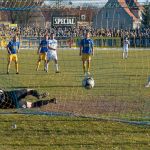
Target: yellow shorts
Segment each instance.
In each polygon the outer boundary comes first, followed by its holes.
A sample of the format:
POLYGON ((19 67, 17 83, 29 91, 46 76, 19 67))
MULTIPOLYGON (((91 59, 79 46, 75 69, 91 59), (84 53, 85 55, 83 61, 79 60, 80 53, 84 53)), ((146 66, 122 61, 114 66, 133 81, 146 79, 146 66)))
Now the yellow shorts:
POLYGON ((11 61, 16 61, 17 63, 18 59, 17 54, 12 54, 8 55, 8 60, 11 61))
POLYGON ((39 55, 39 59, 42 60, 47 60, 47 56, 46 53, 40 53, 39 55))
POLYGON ((82 61, 90 61, 91 59, 91 55, 89 54, 82 54, 82 61))

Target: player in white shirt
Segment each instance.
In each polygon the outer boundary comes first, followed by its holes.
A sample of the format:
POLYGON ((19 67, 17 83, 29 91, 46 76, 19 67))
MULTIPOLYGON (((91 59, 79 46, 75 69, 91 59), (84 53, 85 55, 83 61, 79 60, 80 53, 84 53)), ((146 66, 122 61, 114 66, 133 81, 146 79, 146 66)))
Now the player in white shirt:
POLYGON ((49 47, 47 54, 47 63, 45 67, 47 73, 48 71, 48 69, 49 61, 53 60, 55 64, 55 72, 58 73, 59 73, 58 62, 57 52, 57 48, 58 44, 56 38, 55 40, 55 36, 54 33, 51 33, 50 35, 49 44, 48 49, 49 47))
POLYGON ((129 44, 130 44, 128 39, 126 38, 128 37, 126 37, 123 42, 123 60, 124 58, 127 59, 128 58, 128 54, 129 44))

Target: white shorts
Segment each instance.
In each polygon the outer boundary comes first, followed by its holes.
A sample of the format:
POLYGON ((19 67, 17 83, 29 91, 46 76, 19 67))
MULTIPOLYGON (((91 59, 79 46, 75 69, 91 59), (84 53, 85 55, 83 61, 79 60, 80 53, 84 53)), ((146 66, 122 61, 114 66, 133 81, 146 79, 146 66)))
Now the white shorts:
POLYGON ((58 60, 57 53, 57 52, 53 50, 49 50, 47 53, 47 60, 50 60, 48 61, 53 60, 58 60))
POLYGON ((124 52, 128 52, 128 47, 124 47, 123 50, 124 52))

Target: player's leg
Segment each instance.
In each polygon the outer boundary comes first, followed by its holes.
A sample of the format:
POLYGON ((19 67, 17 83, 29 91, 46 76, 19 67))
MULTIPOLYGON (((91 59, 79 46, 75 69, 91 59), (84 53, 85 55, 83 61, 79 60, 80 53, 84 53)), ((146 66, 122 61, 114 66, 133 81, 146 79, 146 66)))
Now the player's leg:
POLYGON ((18 62, 16 60, 15 62, 16 74, 19 74, 18 67, 18 62))
POLYGON ((41 60, 42 59, 38 59, 37 64, 36 71, 38 71, 40 66, 41 60))
POLYGON ((32 108, 39 107, 46 105, 50 103, 52 103, 56 104, 57 102, 56 98, 52 98, 54 99, 46 100, 40 100, 32 103, 32 107, 31 105, 32 108))
POLYGON ((58 65, 58 61, 55 57, 54 61, 55 65, 55 71, 56 73, 60 73, 58 65))
POLYGON ((42 59, 44 62, 44 71, 48 72, 47 71, 46 67, 47 63, 47 53, 44 53, 42 57, 42 59))
POLYGON ((150 82, 148 82, 145 86, 146 88, 150 87, 150 82))
POLYGON ((9 55, 8 57, 7 70, 7 74, 9 74, 10 67, 12 60, 12 55, 9 55))
POLYGON ((123 52, 122 57, 124 60, 125 56, 125 51, 123 47, 123 52))
POLYGON ((83 71, 85 75, 86 72, 86 61, 83 60, 82 63, 83 71))
POLYGON ((56 104, 57 102, 56 98, 52 98, 54 99, 46 100, 41 100, 34 102, 29 102, 24 100, 20 100, 18 103, 18 108, 33 108, 40 107, 46 105, 50 103, 52 103, 56 104))
POLYGON ((58 60, 57 53, 54 53, 54 59, 55 67, 55 71, 56 73, 60 73, 58 65, 58 60))
POLYGON ((125 57, 127 60, 128 56, 128 48, 126 48, 126 53, 125 57))
POLYGON ((11 63, 11 61, 8 61, 7 68, 7 74, 9 74, 10 67, 11 63))
POLYGON ((49 65, 50 59, 51 61, 51 56, 50 52, 47 52, 47 61, 45 67, 46 72, 48 72, 49 65))
POLYGON ((87 55, 87 72, 88 76, 90 73, 91 61, 91 56, 89 55, 87 55))
POLYGON ((36 71, 38 71, 40 66, 41 61, 41 57, 42 57, 40 53, 39 56, 37 63, 36 71))
POLYGON ((18 62, 18 58, 16 54, 13 59, 15 63, 16 73, 17 74, 19 74, 18 62))
POLYGON ((47 62, 48 61, 44 60, 44 71, 46 71, 46 66, 47 62))
POLYGON ((86 58, 85 54, 82 54, 82 66, 84 74, 86 73, 86 58))
POLYGON ((11 93, 12 95, 16 100, 17 98, 17 101, 19 101, 29 95, 31 95, 37 98, 38 99, 43 98, 48 96, 50 94, 48 92, 42 93, 40 94, 37 90, 33 89, 18 89, 16 90, 10 91, 10 95, 11 93))
POLYGON ((58 53, 55 52, 51 53, 51 57, 50 55, 51 60, 55 61, 54 62, 55 67, 54 65, 55 68, 55 73, 60 73, 58 65, 58 59, 57 54, 58 53))
POLYGON ((49 61, 51 60, 48 59, 45 65, 45 71, 48 72, 49 61))
POLYGON ((91 61, 92 60, 87 60, 87 72, 88 76, 90 73, 91 61))
POLYGON ((127 50, 125 53, 125 59, 127 59, 127 50))
POLYGON ((148 83, 144 86, 146 87, 148 87, 146 88, 150 87, 150 75, 148 78, 148 83))

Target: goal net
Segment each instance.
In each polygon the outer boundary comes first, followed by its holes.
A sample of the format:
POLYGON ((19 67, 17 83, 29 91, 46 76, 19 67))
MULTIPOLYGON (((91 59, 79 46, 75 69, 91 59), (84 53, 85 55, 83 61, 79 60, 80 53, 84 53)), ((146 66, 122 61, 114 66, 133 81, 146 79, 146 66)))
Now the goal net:
MULTIPOLYGON (((113 33, 117 35, 116 37, 112 37, 111 29, 115 28, 114 23, 113 25, 106 23, 107 27, 104 27, 103 22, 98 20, 99 14, 97 14, 96 23, 101 26, 96 29, 91 29, 91 37, 94 41, 95 45, 94 44, 95 53, 91 61, 90 76, 92 76, 95 82, 95 86, 91 89, 87 89, 82 86, 82 82, 85 77, 83 72, 81 56, 79 56, 79 46, 77 41, 77 37, 73 39, 76 41, 76 47, 72 47, 70 48, 66 41, 65 46, 61 46, 61 42, 65 42, 57 37, 59 45, 57 52, 58 54, 58 66, 61 73, 55 73, 55 65, 53 61, 50 61, 48 73, 44 69, 44 62, 42 60, 38 71, 36 71, 37 62, 39 57, 37 54, 39 43, 42 37, 39 39, 35 39, 34 47, 28 47, 31 41, 28 42, 24 40, 20 47, 20 51, 18 54, 19 74, 16 74, 15 65, 14 61, 11 63, 9 75, 7 71, 8 56, 6 48, 1 48, 0 53, 0 88, 6 91, 12 91, 18 89, 34 89, 41 93, 48 92, 49 96, 39 100, 45 100, 55 98, 57 99, 57 103, 50 103, 41 107, 35 108, 22 108, 10 109, 8 103, 8 109, 0 109, 0 114, 22 114, 24 118, 19 120, 15 116, 12 121, 9 117, 5 119, 14 123, 13 129, 17 127, 15 125, 26 125, 26 120, 30 127, 25 129, 27 132, 31 131, 32 125, 30 116, 34 120, 33 114, 37 117, 35 121, 38 125, 46 124, 45 118, 40 115, 53 116, 60 116, 64 119, 66 116, 84 118, 89 118, 137 124, 149 124, 150 108, 150 100, 149 88, 145 87, 149 81, 150 75, 150 53, 148 45, 145 47, 132 45, 129 47, 128 58, 123 60, 122 55, 123 52, 122 47, 122 40, 126 35, 130 41, 130 34, 125 30, 119 31, 121 27, 120 19, 118 18, 117 23, 118 29, 113 33), (113 44, 110 39, 117 39, 113 44), (112 47, 117 43, 118 47, 112 47), (124 36, 119 37, 121 33, 124 36), (103 37, 104 34, 108 37, 103 37), (105 40, 108 42, 104 44, 105 40)), ((30 102, 34 102, 38 100, 35 97, 28 95, 24 100, 30 102)), ((36 137, 36 133, 41 133, 40 129, 37 129, 35 124, 35 131, 33 136, 36 137)), ((4 7, 9 7, 10 3, 10 2, 4 2, 4 7)), ((9 31, 3 30, 5 31, 0 31, 3 34, 9 31)), ((118 7, 113 8, 117 13, 118 7)), ((11 39, 9 37, 6 43, 8 43, 11 39)), ((28 32, 33 31, 28 28, 28 32)), ((146 37, 148 42, 150 37, 146 37)), ((17 3, 12 6, 16 7, 17 3)), ((101 15, 102 18, 107 16, 101 15)), ((14 30, 10 30, 10 32, 14 32, 14 30)), ((80 30, 76 29, 77 33, 80 30)), ((23 134, 24 138, 27 135, 23 134)), ((113 18, 115 21, 115 14, 113 18)), ((46 30, 42 29, 41 32, 46 30)), ((134 33, 134 29, 132 33, 134 33)))

